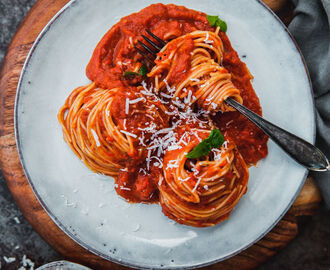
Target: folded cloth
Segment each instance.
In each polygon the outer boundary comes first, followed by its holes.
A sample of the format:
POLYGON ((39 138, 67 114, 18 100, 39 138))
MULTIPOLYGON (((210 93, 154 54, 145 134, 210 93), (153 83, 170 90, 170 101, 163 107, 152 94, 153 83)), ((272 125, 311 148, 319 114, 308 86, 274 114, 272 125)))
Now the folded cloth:
MULTIPOLYGON (((317 129, 316 142, 316 146, 322 150, 329 159, 330 157, 330 29, 330 0, 292 0, 296 7, 294 11, 294 17, 289 26, 290 31, 294 37, 306 61, 309 71, 313 87, 316 109, 316 125, 317 129)), ((315 173, 312 174, 319 186, 323 195, 324 200, 328 208, 330 208, 330 171, 325 172, 315 173)))

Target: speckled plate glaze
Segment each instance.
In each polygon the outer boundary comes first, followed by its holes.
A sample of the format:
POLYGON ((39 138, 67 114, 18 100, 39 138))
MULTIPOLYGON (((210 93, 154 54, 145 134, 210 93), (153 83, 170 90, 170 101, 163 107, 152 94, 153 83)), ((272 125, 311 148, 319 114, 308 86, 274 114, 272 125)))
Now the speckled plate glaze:
MULTIPOLYGON (((282 217, 294 200, 304 182, 306 170, 294 162, 273 143, 269 141, 269 155, 254 168, 250 168, 250 179, 247 192, 233 212, 229 220, 211 228, 195 228, 177 224, 163 215, 159 205, 129 204, 115 194, 113 179, 93 173, 73 154, 62 138, 62 132, 56 116, 58 110, 73 89, 89 82, 85 75, 85 68, 97 43, 111 26, 124 16, 130 14, 158 1, 130 0, 129 4, 120 0, 81 0, 70 2, 55 16, 38 37, 25 63, 18 88, 15 119, 16 137, 21 161, 28 179, 36 195, 47 212, 57 225, 71 238, 90 251, 106 259, 132 267, 143 268, 191 268, 211 264, 234 255, 245 249, 266 234, 282 217)), ((210 14, 217 14, 227 22, 229 39, 254 76, 253 86, 259 97, 266 118, 311 142, 314 141, 314 115, 310 81, 302 58, 286 29, 274 15, 260 1, 232 0, 183 1, 160 1, 181 5, 210 14)))

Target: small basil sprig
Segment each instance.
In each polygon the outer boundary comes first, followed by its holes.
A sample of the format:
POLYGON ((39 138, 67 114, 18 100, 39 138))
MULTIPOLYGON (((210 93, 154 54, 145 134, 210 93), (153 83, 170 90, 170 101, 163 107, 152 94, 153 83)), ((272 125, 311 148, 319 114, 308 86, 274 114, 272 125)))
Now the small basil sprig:
POLYGON ((147 66, 146 65, 142 65, 139 70, 139 74, 143 76, 146 76, 148 72, 147 66))
POLYGON ((207 139, 205 139, 201 142, 189 152, 186 156, 189 159, 196 159, 205 156, 207 156, 213 148, 219 148, 224 142, 224 137, 222 134, 219 129, 213 129, 207 139))
POLYGON ((127 71, 124 72, 123 76, 126 77, 131 77, 139 75, 144 76, 146 76, 148 72, 148 70, 146 65, 142 65, 139 70, 139 72, 127 71))
POLYGON ((139 75, 139 73, 131 71, 125 71, 123 75, 125 77, 132 77, 138 75, 139 75))
POLYGON ((220 27, 220 30, 224 32, 228 31, 227 30, 227 26, 226 22, 222 20, 217 16, 207 15, 207 19, 210 25, 213 26, 220 27))

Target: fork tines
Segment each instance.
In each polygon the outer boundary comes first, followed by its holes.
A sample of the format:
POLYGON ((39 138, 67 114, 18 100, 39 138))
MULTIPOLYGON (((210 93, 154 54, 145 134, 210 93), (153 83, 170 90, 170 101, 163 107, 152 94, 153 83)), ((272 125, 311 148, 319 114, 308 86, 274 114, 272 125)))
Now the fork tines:
POLYGON ((141 35, 145 40, 146 41, 155 48, 158 50, 156 51, 160 51, 162 47, 159 46, 152 41, 147 37, 145 35, 141 35))
POLYGON ((138 39, 138 43, 147 51, 155 57, 156 57, 157 53, 156 55, 156 52, 155 52, 146 45, 139 40, 138 39))
POLYGON ((145 29, 146 32, 160 44, 157 44, 145 35, 141 35, 143 38, 150 46, 148 46, 142 42, 138 40, 138 43, 145 49, 143 50, 134 45, 134 47, 138 52, 139 53, 149 61, 153 64, 153 60, 150 58, 149 54, 150 54, 154 57, 156 57, 158 52, 162 49, 163 46, 167 43, 155 35, 150 31, 147 29, 145 29))
POLYGON ((163 48, 166 44, 167 43, 155 35, 150 31, 147 29, 145 29, 146 32, 161 44, 163 48))
POLYGON ((134 47, 137 51, 139 53, 146 59, 151 63, 153 64, 155 62, 148 56, 149 55, 140 49, 135 45, 134 46, 134 47))

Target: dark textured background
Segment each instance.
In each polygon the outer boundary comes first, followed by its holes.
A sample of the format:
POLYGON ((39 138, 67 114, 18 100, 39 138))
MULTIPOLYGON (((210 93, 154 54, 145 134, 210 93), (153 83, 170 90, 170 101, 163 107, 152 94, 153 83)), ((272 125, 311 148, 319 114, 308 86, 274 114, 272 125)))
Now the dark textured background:
MULTIPOLYGON (((0 269, 18 269, 21 265, 22 257, 25 255, 33 261, 37 267, 51 261, 62 259, 62 257, 43 241, 27 222, 16 205, 7 187, 4 179, 0 170, 0 263, 1 261, 0 269), (6 264, 3 256, 11 257, 15 257, 16 261, 10 264, 6 264), (14 220, 17 216, 19 223, 14 220)), ((330 269, 330 211, 325 209, 323 203, 313 218, 300 218, 300 231, 298 237, 276 256, 258 269, 261 270, 290 269, 313 270, 330 269)), ((11 39, 15 32, 19 24, 29 9, 37 0, 0 0, 0 63, 2 62, 11 39)))

